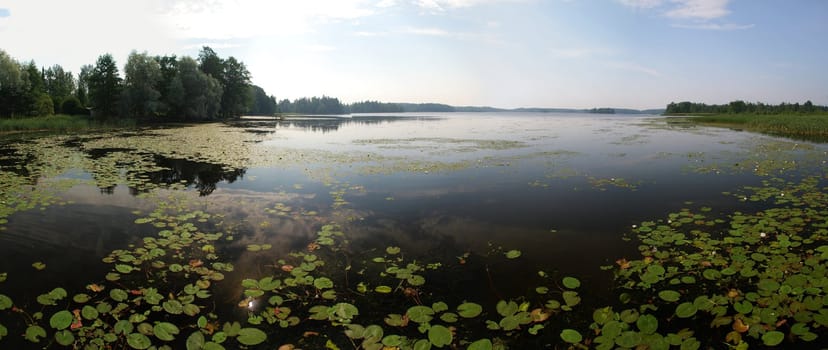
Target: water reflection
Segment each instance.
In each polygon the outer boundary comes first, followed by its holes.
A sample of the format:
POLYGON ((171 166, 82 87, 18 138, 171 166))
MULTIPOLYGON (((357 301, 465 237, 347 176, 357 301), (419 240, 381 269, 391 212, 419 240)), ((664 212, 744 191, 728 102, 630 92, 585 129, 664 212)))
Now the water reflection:
MULTIPOLYGON (((221 182, 232 183, 245 176, 246 169, 231 169, 227 170, 224 166, 217 164, 192 161, 184 159, 172 159, 156 155, 154 156, 155 162, 162 170, 150 172, 137 172, 139 177, 143 176, 149 179, 149 183, 168 185, 179 183, 196 189, 200 196, 205 196, 210 194, 216 190, 217 184, 221 182)), ((140 188, 131 188, 131 194, 137 194, 143 192, 140 188)))
POLYGON ((235 126, 245 128, 245 131, 255 133, 272 133, 279 129, 286 128, 290 128, 313 132, 323 133, 323 134, 337 131, 344 126, 368 126, 386 124, 403 121, 425 121, 429 120, 436 121, 443 118, 430 116, 412 116, 390 115, 350 115, 348 116, 324 116, 290 117, 280 120, 246 120, 234 123, 235 126))

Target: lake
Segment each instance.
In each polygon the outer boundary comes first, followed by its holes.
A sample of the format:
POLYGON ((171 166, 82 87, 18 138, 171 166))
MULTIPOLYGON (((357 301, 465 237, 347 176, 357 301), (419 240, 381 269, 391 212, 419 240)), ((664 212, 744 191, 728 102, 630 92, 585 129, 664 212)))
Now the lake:
POLYGON ((644 115, 493 113, 424 113, 279 120, 245 120, 221 124, 178 125, 71 135, 7 134, 0 143, 0 348, 76 347, 81 348, 251 348, 470 349, 537 348, 670 348, 790 346, 818 348, 828 322, 828 197, 825 192, 828 145, 698 125, 678 119, 644 115))

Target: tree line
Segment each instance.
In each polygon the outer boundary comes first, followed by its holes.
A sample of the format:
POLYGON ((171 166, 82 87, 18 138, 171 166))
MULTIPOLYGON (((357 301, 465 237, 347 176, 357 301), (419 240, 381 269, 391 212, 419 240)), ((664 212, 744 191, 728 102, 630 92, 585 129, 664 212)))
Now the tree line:
POLYGON ((760 102, 753 103, 737 100, 729 103, 720 105, 689 102, 686 101, 677 103, 673 102, 667 105, 665 114, 686 114, 690 113, 711 114, 733 114, 740 113, 763 114, 815 113, 828 112, 828 106, 814 105, 810 100, 803 103, 782 103, 778 105, 767 104, 760 102))
POLYGON ((151 56, 145 52, 131 52, 124 67, 122 77, 112 54, 100 55, 94 65, 83 65, 77 76, 58 65, 40 69, 33 61, 19 63, 0 49, 0 117, 43 116, 59 113, 66 114, 87 114, 90 110, 93 115, 105 118, 117 117, 162 120, 211 120, 237 117, 243 114, 260 114, 271 115, 278 111, 275 97, 267 95, 262 88, 251 84, 251 76, 244 63, 233 57, 221 58, 211 47, 204 46, 197 58, 169 56, 151 56))

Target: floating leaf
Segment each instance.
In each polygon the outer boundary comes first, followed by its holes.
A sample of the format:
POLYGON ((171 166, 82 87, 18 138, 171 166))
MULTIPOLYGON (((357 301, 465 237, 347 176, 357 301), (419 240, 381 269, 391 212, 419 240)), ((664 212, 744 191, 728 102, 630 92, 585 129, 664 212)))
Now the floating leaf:
POLYGON ((93 307, 88 305, 86 305, 82 308, 81 313, 83 317, 84 318, 88 320, 94 320, 98 318, 99 314, 96 308, 93 307))
POLYGON ((68 346, 74 343, 75 342, 75 338, 72 332, 68 330, 63 330, 56 332, 54 336, 56 342, 61 345, 64 346, 68 346))
POLYGON ((62 310, 52 315, 49 322, 51 327, 60 330, 67 328, 71 325, 74 320, 74 317, 70 311, 62 310))
POLYGON ((40 339, 46 337, 46 330, 41 327, 37 325, 31 325, 26 329, 25 334, 25 338, 29 341, 35 343, 39 343, 40 339))
POLYGON ((656 317, 649 314, 641 315, 636 322, 636 325, 642 334, 651 334, 655 333, 658 327, 658 321, 656 317))
POLYGON ((457 311, 460 316, 466 318, 472 318, 476 317, 482 313, 482 306, 476 303, 468 302, 464 302, 466 303, 461 304, 457 307, 457 311))
POLYGON ((681 296, 682 295, 678 292, 673 290, 663 290, 658 293, 658 296, 662 299, 669 302, 674 302, 679 300, 681 296))
POLYGON ((390 255, 394 255, 399 254, 401 250, 400 247, 392 246, 390 246, 386 248, 386 253, 390 255))
POLYGON ((43 270, 46 268, 46 264, 42 262, 36 262, 32 264, 32 267, 39 271, 42 270, 43 270))
POLYGON ((259 344, 263 342, 267 339, 267 335, 262 331, 258 329, 254 328, 243 328, 239 330, 237 338, 236 338, 239 343, 250 346, 259 344))
POLYGON ((441 348, 452 343, 453 338, 452 334, 450 330, 444 326, 440 325, 435 325, 429 328, 428 334, 428 338, 432 345, 441 348))
POLYGON ((633 348, 640 344, 642 339, 640 334, 636 332, 632 331, 628 331, 621 333, 621 335, 615 338, 615 343, 620 346, 624 348, 633 348))
POLYGON ((428 323, 433 318, 434 312, 431 308, 424 306, 413 306, 407 310, 406 314, 411 321, 418 323, 428 323))
POLYGON ((379 293, 385 294, 390 293, 392 292, 392 288, 388 286, 382 285, 375 287, 375 291, 379 293))
POLYGON ((164 310, 169 313, 172 314, 181 314, 183 311, 183 306, 179 301, 175 300, 168 300, 162 304, 164 310))
POLYGON ((328 278, 324 277, 320 277, 315 279, 313 283, 316 288, 319 289, 324 289, 333 288, 333 281, 328 278))
POLYGON ((583 338, 581 334, 577 331, 572 329, 565 329, 561 331, 560 335, 561 339, 568 343, 575 344, 577 344, 581 342, 583 338))
POLYGON ((521 251, 517 250, 511 250, 505 253, 506 258, 510 259, 514 259, 519 257, 522 255, 521 251))
POLYGON ((775 346, 779 344, 783 341, 785 336, 784 333, 777 331, 770 331, 762 335, 762 340, 764 345, 771 346, 775 346))
POLYGON ((0 294, 0 310, 4 310, 12 307, 13 303, 11 299, 7 296, 2 294, 0 294))
POLYGON ((140 350, 149 348, 152 344, 150 339, 146 335, 139 333, 132 333, 127 336, 127 341, 128 345, 134 349, 140 350))
POLYGON ((580 282, 577 278, 567 276, 563 278, 562 282, 565 287, 571 289, 575 289, 579 287, 580 287, 581 283, 580 282))
POLYGON ((171 341, 175 339, 175 335, 178 335, 180 332, 179 328, 175 325, 171 323, 165 322, 161 322, 156 324, 153 328, 153 332, 156 337, 163 341, 171 341))
POLYGON ((205 345, 205 339, 203 334, 199 331, 196 331, 187 338, 186 343, 186 350, 202 350, 205 345))
POLYGON ((112 299, 119 302, 126 300, 130 296, 128 296, 127 292, 121 289, 112 289, 109 294, 112 299))
POLYGON ((683 318, 687 318, 691 317, 696 314, 697 310, 698 310, 697 306, 690 302, 686 302, 678 305, 675 312, 678 317, 683 318))

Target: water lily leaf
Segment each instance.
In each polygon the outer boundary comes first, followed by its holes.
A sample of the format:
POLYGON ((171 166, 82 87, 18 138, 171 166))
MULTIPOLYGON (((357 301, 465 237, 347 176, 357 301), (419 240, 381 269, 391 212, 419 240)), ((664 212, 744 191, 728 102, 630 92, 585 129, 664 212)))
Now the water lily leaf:
POLYGON ((401 249, 402 248, 394 246, 390 246, 386 248, 386 253, 390 255, 395 255, 400 253, 401 249))
POLYGON ((375 287, 375 291, 379 293, 386 294, 390 293, 392 292, 392 288, 388 286, 382 285, 375 287))
POLYGON ((2 294, 0 294, 0 310, 4 310, 12 307, 13 303, 11 299, 7 296, 2 294))
POLYGON ((164 310, 169 313, 172 314, 181 314, 183 311, 183 306, 179 301, 175 300, 167 300, 169 301, 165 301, 162 305, 164 310))
POLYGON ((187 338, 186 343, 186 350, 202 350, 205 345, 205 339, 203 334, 199 331, 196 331, 187 338))
POLYGON ((89 295, 84 293, 79 293, 81 294, 77 294, 73 297, 73 301, 77 303, 82 304, 88 302, 91 298, 89 295))
POLYGON ((390 347, 395 348, 401 345, 403 341, 403 338, 398 335, 387 335, 389 336, 385 336, 382 340, 381 343, 387 347, 390 347))
POLYGON ((430 350, 432 345, 429 341, 424 339, 419 339, 421 340, 418 340, 414 343, 413 350, 430 350))
POLYGON ((663 290, 658 293, 658 296, 662 299, 669 302, 674 302, 679 300, 681 296, 679 292, 672 290, 663 290))
POLYGON ((127 292, 121 289, 112 289, 109 294, 112 299, 119 302, 126 300, 130 296, 128 296, 127 292))
POLYGON ((541 294, 547 294, 549 290, 549 288, 544 286, 540 286, 535 289, 536 293, 541 294))
POLYGON ((132 265, 118 264, 115 267, 116 271, 120 272, 118 273, 126 274, 130 273, 133 269, 132 265))
POLYGON ((605 307, 603 308, 594 310, 593 315, 593 319, 597 325, 603 325, 613 319, 614 313, 611 307, 605 307))
POLYGON ((621 335, 615 338, 615 343, 619 346, 626 348, 633 348, 637 346, 637 345, 641 343, 641 336, 639 333, 632 331, 628 331, 621 333, 621 335))
POLYGON ((572 329, 563 329, 560 334, 560 338, 566 342, 572 344, 576 344, 580 343, 583 339, 582 335, 577 331, 572 329))
POLYGON ((433 319, 434 312, 431 308, 424 306, 413 306, 407 310, 406 314, 411 321, 418 323, 427 323, 433 319))
POLYGON ((99 314, 96 308, 93 307, 89 305, 85 305, 82 309, 81 311, 81 315, 82 315, 84 319, 90 320, 94 320, 98 318, 99 314))
POLYGON ((439 348, 451 344, 453 340, 453 336, 450 330, 444 326, 440 325, 435 325, 429 328, 428 334, 428 338, 431 344, 439 348))
POLYGON ((113 330, 114 330, 115 334, 127 334, 132 333, 132 332, 134 328, 133 324, 127 320, 119 320, 119 321, 115 323, 113 330))
POLYGON ((566 291, 562 293, 565 305, 570 307, 575 306, 580 303, 581 299, 577 292, 571 291, 566 291))
POLYGON ((0 325, 0 340, 1 340, 6 336, 8 335, 8 329, 4 326, 1 323, 0 325))
POLYGON ((333 288, 333 281, 326 277, 320 277, 315 279, 313 283, 315 288, 320 289, 324 289, 333 288))
POLYGON ((74 343, 75 342, 75 338, 72 332, 68 330, 63 330, 56 332, 54 336, 56 342, 61 345, 64 346, 68 346, 74 343))
POLYGON ((41 327, 37 325, 31 325, 26 329, 25 334, 25 338, 29 341, 35 343, 39 343, 40 339, 46 337, 46 330, 41 327))
POLYGON ((658 321, 656 317, 649 314, 641 315, 636 322, 636 325, 642 334, 651 334, 655 333, 658 327, 658 321))
POLYGON ((149 348, 152 344, 150 339, 146 335, 139 333, 132 333, 127 336, 127 344, 134 349, 140 350, 149 348))
POLYGON ((468 318, 472 318, 476 317, 482 313, 482 306, 476 303, 468 302, 464 302, 466 303, 460 304, 457 308, 457 312, 461 317, 468 318))
POLYGON ((200 311, 200 309, 197 305, 190 303, 183 305, 182 310, 183 313, 189 316, 193 316, 197 315, 200 311))
POLYGON ((409 276, 406 280, 410 285, 415 286, 419 286, 424 285, 426 281, 424 277, 423 276, 412 274, 414 275, 409 276))
POLYGON ((493 345, 490 339, 481 339, 471 343, 468 347, 467 350, 491 350, 493 349, 493 345))
POLYGON ((175 339, 175 335, 178 335, 180 332, 179 328, 175 325, 171 323, 165 322, 160 322, 153 327, 153 332, 156 337, 163 341, 171 341, 175 339))
POLYGON ((691 317, 696 314, 698 309, 694 303, 686 302, 678 305, 675 312, 678 317, 683 318, 687 318, 691 317))
POLYGON ((496 310, 500 315, 505 317, 510 316, 517 312, 519 308, 519 306, 516 302, 512 301, 508 301, 500 300, 496 305, 496 310))
POLYGON ((775 346, 779 344, 783 341, 785 337, 784 333, 777 331, 770 331, 762 335, 762 340, 764 345, 771 346, 775 346))
POLYGON ((581 283, 580 282, 577 278, 567 276, 563 278, 562 282, 565 287, 571 289, 575 289, 579 287, 580 287, 581 283))
POLYGON ((436 302, 432 304, 432 310, 436 313, 438 313, 446 311, 449 309, 447 304, 444 302, 436 302))
POLYGON ((510 259, 514 259, 519 257, 522 255, 521 251, 517 250, 511 250, 505 253, 506 258, 510 259))
POLYGON ((46 268, 46 264, 42 262, 36 262, 32 264, 32 267, 39 271, 43 270, 46 268))
POLYGON ((51 327, 60 330, 67 328, 71 325, 74 320, 74 317, 70 311, 62 310, 52 315, 49 322, 51 327))
POLYGON ((238 332, 237 341, 242 344, 250 346, 259 344, 263 342, 267 339, 267 335, 262 331, 258 329, 254 328, 243 328, 238 332))

